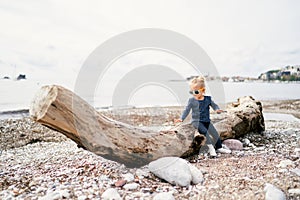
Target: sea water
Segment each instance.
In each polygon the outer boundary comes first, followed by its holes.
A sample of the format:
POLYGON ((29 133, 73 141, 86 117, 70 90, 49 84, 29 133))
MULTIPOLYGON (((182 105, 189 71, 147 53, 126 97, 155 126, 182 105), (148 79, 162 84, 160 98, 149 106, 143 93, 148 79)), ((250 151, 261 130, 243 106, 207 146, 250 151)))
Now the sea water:
MULTIPOLYGON (((259 100, 275 100, 296 99, 300 99, 300 83, 284 83, 248 82, 243 82, 239 83, 233 82, 223 82, 221 88, 225 95, 224 98, 225 103, 236 101, 238 97, 250 95, 259 100)), ((17 81, 0 79, 0 112, 25 109, 29 109, 30 104, 37 90, 44 85, 53 84, 53 82, 49 81, 25 80, 17 81)), ((141 88, 133 93, 128 101, 128 104, 123 106, 136 106, 140 107, 145 106, 157 106, 180 105, 174 94, 162 87, 150 85, 146 87, 141 88)), ((113 97, 105 93, 105 91, 95 91, 93 99, 92 105, 96 107, 107 107, 112 106, 112 99, 113 97)), ((75 88, 71 84, 59 83, 55 84, 60 84, 72 90, 75 88)), ((113 88, 116 94, 121 93, 117 88, 113 88)), ((186 91, 182 91, 182 93, 186 94, 188 99, 188 88, 186 91)), ((116 97, 122 99, 122 95, 116 97)), ((81 97, 85 99, 87 97, 81 97)), ((222 101, 217 103, 223 103, 222 101)))

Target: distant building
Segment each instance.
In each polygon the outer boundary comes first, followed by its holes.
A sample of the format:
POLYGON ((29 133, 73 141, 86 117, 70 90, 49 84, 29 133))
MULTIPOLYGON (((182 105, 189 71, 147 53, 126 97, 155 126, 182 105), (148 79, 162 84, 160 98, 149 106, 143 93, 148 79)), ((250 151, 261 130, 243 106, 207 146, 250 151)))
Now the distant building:
POLYGON ((280 70, 271 70, 267 72, 261 74, 258 78, 264 80, 278 80, 280 78, 281 74, 280 75, 280 70))
POLYGON ((283 76, 290 76, 291 74, 291 72, 289 71, 282 71, 280 74, 281 78, 283 76))
POLYGON ((284 68, 283 69, 284 72, 290 72, 290 75, 300 76, 300 65, 296 65, 294 66, 287 66, 284 68))
POLYGON ((287 66, 278 70, 271 70, 267 72, 263 73, 259 76, 259 79, 268 81, 273 80, 284 80, 291 81, 300 80, 300 65, 295 65, 297 66, 287 66))
POLYGON ((228 82, 229 80, 229 78, 227 77, 222 77, 222 81, 224 82, 228 82))

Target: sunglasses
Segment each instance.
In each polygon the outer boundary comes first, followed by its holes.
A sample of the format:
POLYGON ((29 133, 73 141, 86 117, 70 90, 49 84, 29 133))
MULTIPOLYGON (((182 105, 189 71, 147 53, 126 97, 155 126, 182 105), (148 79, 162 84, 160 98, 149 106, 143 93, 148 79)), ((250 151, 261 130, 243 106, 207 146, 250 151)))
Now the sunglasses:
POLYGON ((194 90, 190 91, 190 94, 197 95, 201 93, 204 93, 205 92, 205 88, 201 88, 198 90, 194 90))

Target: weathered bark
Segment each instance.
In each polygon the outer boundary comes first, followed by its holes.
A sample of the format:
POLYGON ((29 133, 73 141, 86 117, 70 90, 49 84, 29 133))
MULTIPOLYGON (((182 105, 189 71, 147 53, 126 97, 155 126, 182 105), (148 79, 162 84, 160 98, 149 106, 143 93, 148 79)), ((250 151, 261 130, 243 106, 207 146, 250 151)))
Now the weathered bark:
POLYGON ((232 104, 227 108, 227 112, 226 118, 215 124, 215 126, 219 133, 222 139, 234 138, 238 138, 248 133, 253 132, 261 132, 265 130, 264 118, 262 111, 262 106, 261 102, 257 101, 251 96, 246 96, 238 99, 238 102, 232 104))
POLYGON ((189 124, 181 125, 174 130, 157 132, 146 130, 113 120, 105 117, 77 95, 70 91, 60 86, 43 86, 33 100, 30 110, 30 114, 33 120, 64 134, 75 142, 80 146, 96 154, 104 157, 124 164, 129 167, 138 167, 146 164, 161 157, 170 156, 188 156, 192 154, 198 153, 200 147, 196 145, 205 139, 199 135, 193 144, 195 129, 189 124))

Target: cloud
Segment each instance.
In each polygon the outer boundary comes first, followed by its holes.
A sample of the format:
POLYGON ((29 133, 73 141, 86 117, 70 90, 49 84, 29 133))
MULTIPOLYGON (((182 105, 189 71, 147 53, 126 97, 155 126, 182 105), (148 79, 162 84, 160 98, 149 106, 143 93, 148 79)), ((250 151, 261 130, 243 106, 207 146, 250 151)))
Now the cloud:
MULTIPOLYGON (((33 75, 46 77, 50 70, 53 75, 66 73, 68 76, 78 71, 86 58, 98 45, 117 34, 134 29, 149 27, 169 29, 185 35, 195 41, 204 48, 216 65, 221 75, 234 75, 238 74, 256 76, 273 66, 282 66, 300 63, 299 39, 300 29, 298 25, 300 17, 298 10, 300 2, 291 0, 285 1, 261 1, 257 0, 233 1, 170 1, 157 2, 135 1, 99 1, 95 0, 86 2, 49 0, 41 2, 30 0, 25 2, 21 1, 1 1, 0 6, 0 58, 9 68, 14 65, 21 69, 30 73, 39 72, 33 75)), ((135 61, 126 61, 130 64, 135 61)), ((5 70, 1 67, 0 73, 5 70)), ((62 79, 64 76, 56 76, 62 79)), ((73 79, 77 78, 75 73, 73 79)))

